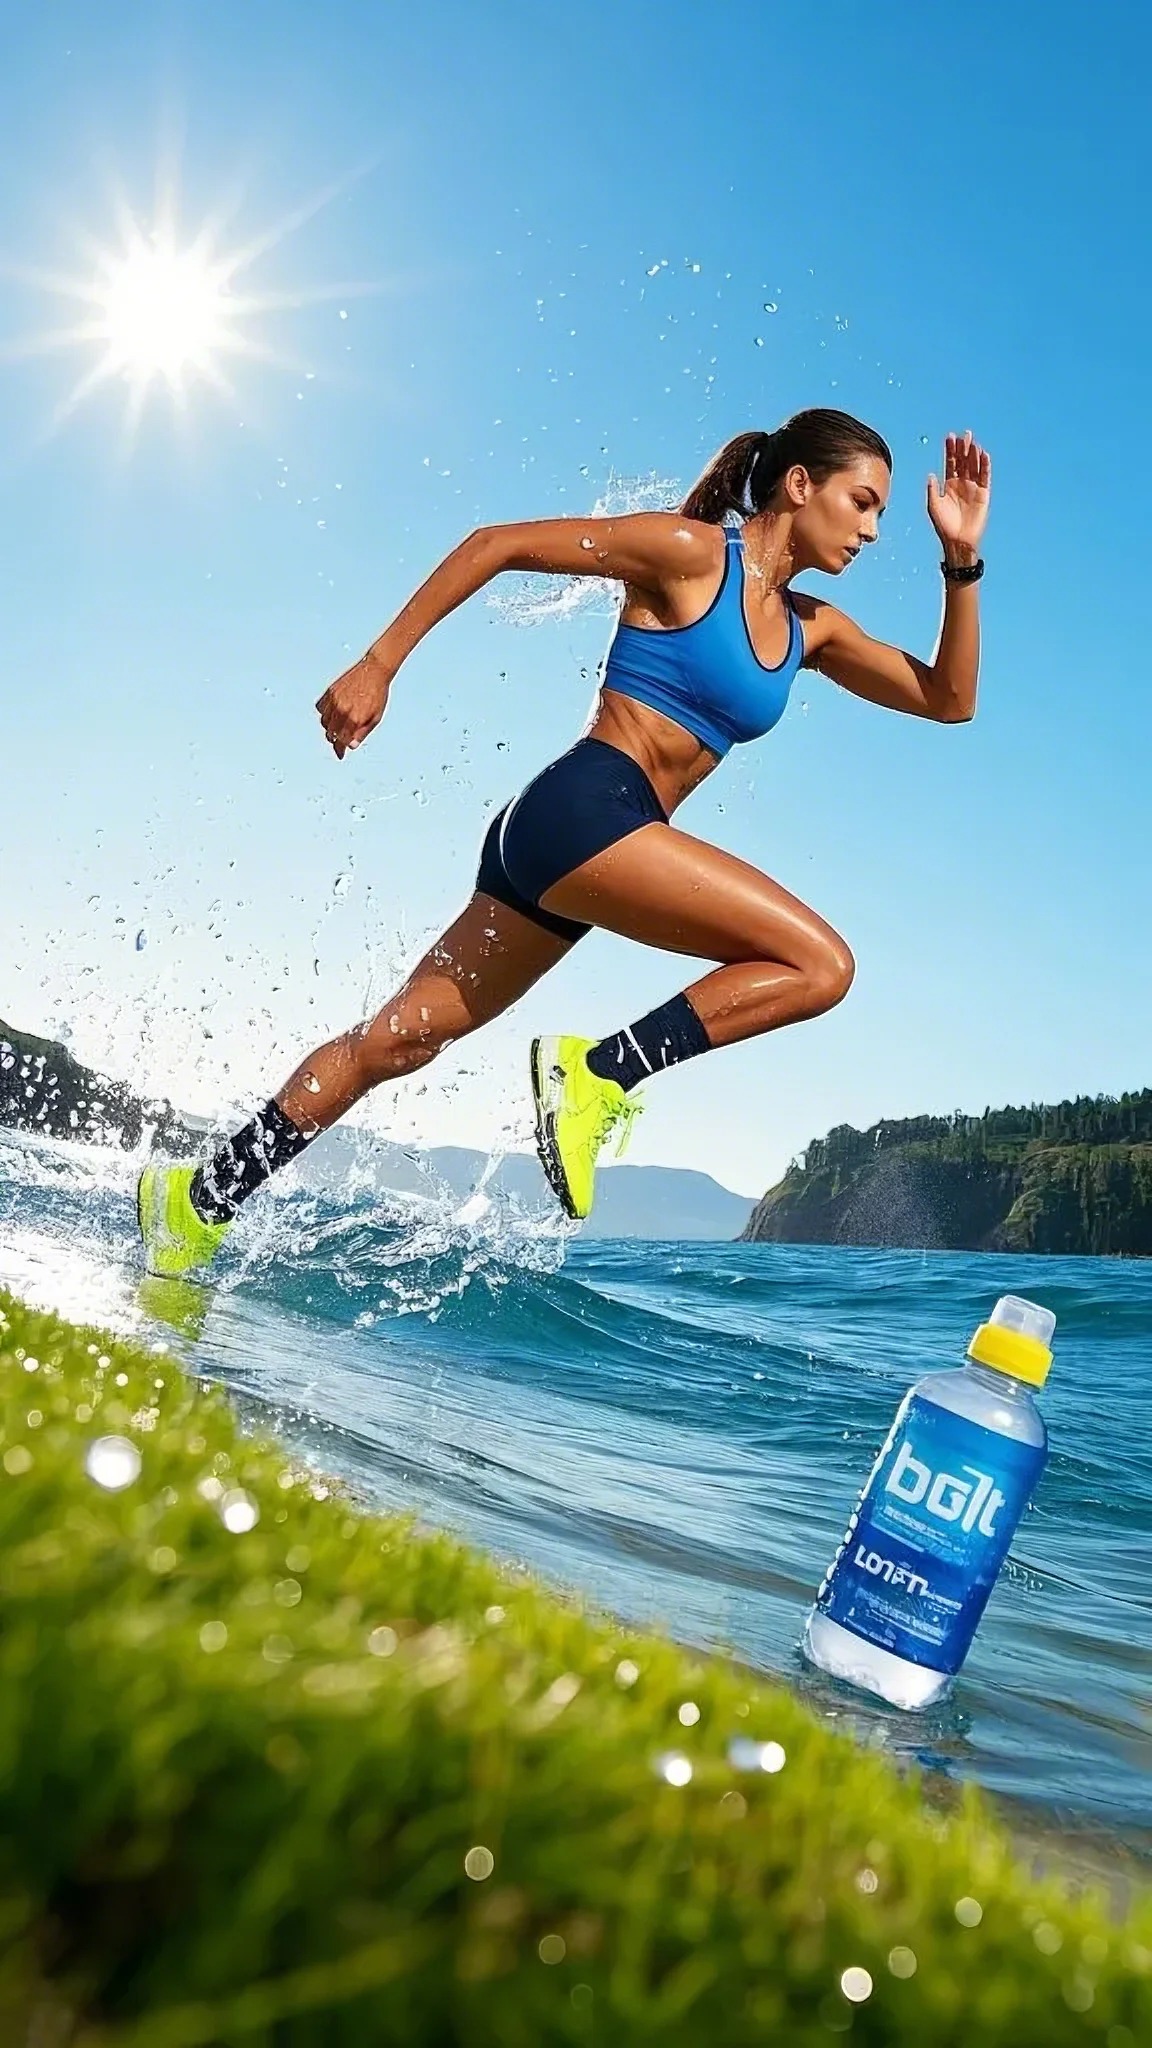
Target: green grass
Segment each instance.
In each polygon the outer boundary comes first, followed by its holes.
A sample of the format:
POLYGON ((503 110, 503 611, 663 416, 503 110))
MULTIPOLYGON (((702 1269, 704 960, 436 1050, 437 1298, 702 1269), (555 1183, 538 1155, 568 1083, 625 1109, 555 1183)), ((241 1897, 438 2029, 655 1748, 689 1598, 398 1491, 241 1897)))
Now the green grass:
POLYGON ((949 1820, 927 1810, 916 1782, 819 1725, 788 1692, 728 1665, 595 1619, 450 1541, 359 1511, 275 1444, 244 1435, 223 1397, 186 1379, 170 1357, 34 1314, 0 1297, 0 2040, 14 2048, 363 2048, 380 2042, 543 2048, 548 2044, 808 2044, 844 2034, 861 2043, 1135 2047, 1152 2039, 1152 1898, 1141 1896, 1118 1925, 1100 1893, 1076 1899, 1053 1880, 1032 1884, 975 1792, 949 1820), (112 1435, 138 1446, 139 1475, 109 1492, 85 1470, 93 1443, 112 1435), (781 1769, 739 1768, 732 1740, 781 1746, 781 1769), (668 1782, 669 1755, 692 1767, 687 1783, 668 1782))

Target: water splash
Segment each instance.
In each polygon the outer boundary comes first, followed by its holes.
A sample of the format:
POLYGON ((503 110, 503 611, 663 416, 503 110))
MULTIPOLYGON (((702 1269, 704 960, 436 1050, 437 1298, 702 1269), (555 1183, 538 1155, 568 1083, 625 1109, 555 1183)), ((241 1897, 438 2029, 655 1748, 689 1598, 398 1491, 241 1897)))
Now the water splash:
MULTIPOLYGON (((532 626, 560 618, 587 615, 615 618, 622 588, 617 580, 600 576, 550 577, 533 576, 493 592, 486 602, 507 623, 519 626, 532 626)), ((585 517, 606 520, 642 512, 674 510, 681 495, 677 480, 661 477, 654 471, 647 477, 627 477, 610 470, 604 489, 585 517)), ((587 539, 589 552, 595 544, 587 539)))
POLYGON ((318 1195, 295 1190, 265 1202, 244 1257, 244 1278, 267 1277, 282 1298, 284 1288, 363 1330, 404 1315, 437 1320, 448 1302, 461 1299, 474 1285, 490 1298, 524 1275, 548 1276, 560 1271, 571 1230, 553 1204, 543 1213, 491 1187, 502 1158, 493 1153, 473 1191, 462 1198, 430 1176, 427 1194, 385 1190, 350 1173, 338 1189, 318 1195))

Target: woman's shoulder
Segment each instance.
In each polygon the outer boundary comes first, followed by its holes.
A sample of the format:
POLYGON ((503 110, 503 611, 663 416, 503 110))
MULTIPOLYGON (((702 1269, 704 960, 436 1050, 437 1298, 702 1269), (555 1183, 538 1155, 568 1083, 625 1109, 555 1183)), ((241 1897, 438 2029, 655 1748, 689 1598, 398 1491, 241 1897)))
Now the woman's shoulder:
POLYGON ((660 521, 670 538, 678 541, 683 554, 691 553, 702 568, 722 559, 729 537, 738 537, 738 530, 734 531, 718 523, 691 518, 676 510, 670 510, 649 516, 660 521))
POLYGON ((676 510, 636 515, 637 540, 643 538, 647 560, 643 568, 626 578, 621 623, 677 629, 695 621, 713 599, 727 553, 726 530, 717 524, 688 518, 676 510))

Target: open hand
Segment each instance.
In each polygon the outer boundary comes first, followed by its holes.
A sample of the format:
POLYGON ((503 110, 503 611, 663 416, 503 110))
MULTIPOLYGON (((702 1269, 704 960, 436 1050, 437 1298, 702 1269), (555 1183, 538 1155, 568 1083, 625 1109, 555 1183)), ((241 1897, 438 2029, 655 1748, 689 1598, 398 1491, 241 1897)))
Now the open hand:
POLYGON ((326 738, 339 759, 362 743, 378 725, 384 713, 394 672, 369 652, 332 683, 316 704, 326 738))
POLYGON ((927 491, 927 510, 936 532, 944 544, 972 549, 976 554, 988 518, 991 483, 991 456, 973 438, 970 431, 962 435, 947 435, 945 441, 943 486, 935 474, 929 476, 927 491))

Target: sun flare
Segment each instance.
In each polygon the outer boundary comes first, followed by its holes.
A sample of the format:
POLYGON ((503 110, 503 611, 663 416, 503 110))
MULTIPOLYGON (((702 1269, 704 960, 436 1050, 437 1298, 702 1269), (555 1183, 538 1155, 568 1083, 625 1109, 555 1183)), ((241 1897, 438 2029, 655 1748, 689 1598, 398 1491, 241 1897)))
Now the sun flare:
POLYGON ((72 324, 46 329, 0 348, 0 357, 11 359, 80 350, 87 359, 70 391, 57 406, 52 425, 56 429, 100 388, 119 385, 126 393, 125 430, 130 443, 152 394, 165 395, 178 414, 185 414, 195 387, 210 387, 229 400, 237 397, 228 371, 241 358, 310 374, 296 358, 274 349, 263 331, 267 317, 381 289, 376 285, 346 283, 262 292, 240 289, 245 274, 322 209, 341 187, 331 187, 311 197, 243 245, 224 246, 220 218, 206 220, 195 233, 181 233, 175 176, 162 176, 152 222, 137 215, 122 197, 115 204, 116 235, 110 241, 81 236, 87 259, 79 271, 67 273, 0 265, 1 269, 76 307, 72 324))
POLYGON ((107 261, 104 277, 96 283, 100 336, 106 347, 105 366, 109 375, 122 374, 130 381, 162 378, 176 392, 190 375, 216 378, 221 356, 235 351, 242 341, 227 286, 227 264, 212 261, 196 247, 181 250, 165 242, 139 236, 127 251, 107 261))

